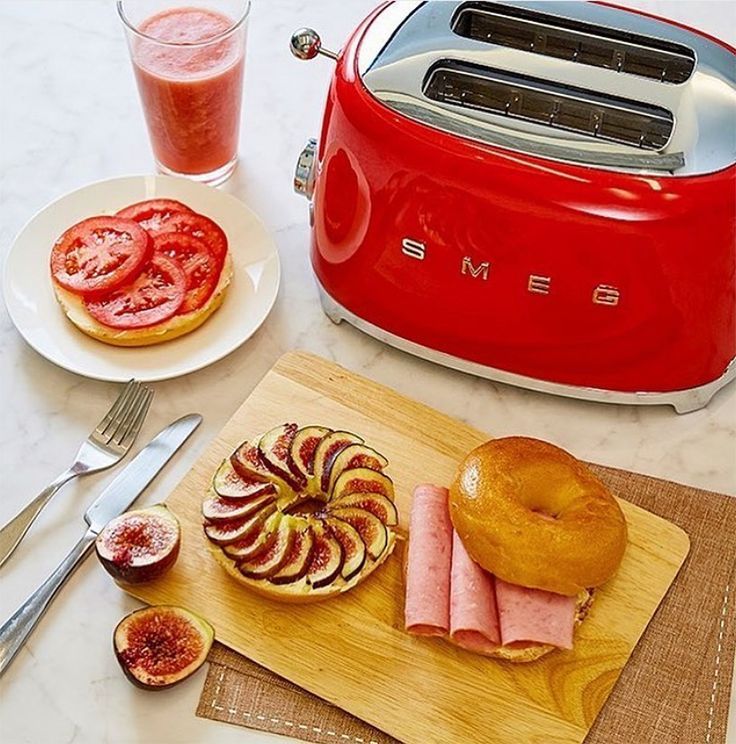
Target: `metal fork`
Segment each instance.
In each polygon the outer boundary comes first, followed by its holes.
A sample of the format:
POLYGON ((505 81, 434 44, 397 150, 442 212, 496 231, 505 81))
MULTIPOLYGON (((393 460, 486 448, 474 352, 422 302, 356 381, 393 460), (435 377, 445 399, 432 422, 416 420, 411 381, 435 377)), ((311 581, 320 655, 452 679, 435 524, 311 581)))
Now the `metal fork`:
POLYGON ((38 515, 58 490, 71 479, 104 470, 116 464, 127 454, 139 433, 153 397, 153 390, 134 380, 130 380, 107 413, 79 448, 74 463, 48 486, 18 514, 0 529, 0 567, 10 557, 38 515))

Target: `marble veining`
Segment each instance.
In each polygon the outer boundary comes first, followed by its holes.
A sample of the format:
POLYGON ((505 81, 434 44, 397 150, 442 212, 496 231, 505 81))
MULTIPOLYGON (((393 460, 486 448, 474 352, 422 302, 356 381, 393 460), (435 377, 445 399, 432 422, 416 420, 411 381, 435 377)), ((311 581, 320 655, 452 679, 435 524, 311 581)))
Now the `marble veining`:
MULTIPOLYGON (((736 495, 736 386, 721 391, 706 410, 678 418, 670 408, 614 407, 557 398, 482 381, 432 365, 383 346, 346 325, 334 326, 321 312, 309 267, 306 202, 291 192, 292 167, 306 139, 318 133, 332 63, 324 59, 300 64, 289 55, 288 40, 294 28, 310 24, 319 30, 327 47, 336 49, 377 0, 254 0, 250 31, 240 166, 226 188, 259 213, 275 236, 283 266, 281 296, 266 323, 244 347, 216 365, 182 379, 157 384, 154 405, 139 441, 143 442, 177 416, 196 409, 206 420, 185 450, 146 494, 144 504, 162 500, 265 372, 284 351, 297 348, 313 351, 496 435, 523 434, 550 439, 583 458, 736 495)), ((21 226, 50 200, 90 182, 114 176, 151 172, 153 163, 122 32, 110 0, 4 0, 0 5, 0 196, 0 249, 4 253, 21 226)), ((195 718, 194 711, 205 673, 173 690, 153 695, 134 689, 121 675, 111 650, 112 627, 138 604, 118 590, 92 559, 73 577, 0 684, 0 737, 5 744, 81 744, 274 742, 277 737, 195 718)), ((3 305, 0 313, 0 474, 3 484, 0 523, 7 519, 69 463, 77 445, 117 393, 114 385, 85 380, 52 366, 25 345, 12 326, 3 305)), ((82 533, 82 512, 112 475, 108 473, 81 479, 60 493, 3 571, 0 616, 4 619, 50 571, 82 533)), ((736 43, 736 7, 732 3, 618 1, 694 25, 736 43)))

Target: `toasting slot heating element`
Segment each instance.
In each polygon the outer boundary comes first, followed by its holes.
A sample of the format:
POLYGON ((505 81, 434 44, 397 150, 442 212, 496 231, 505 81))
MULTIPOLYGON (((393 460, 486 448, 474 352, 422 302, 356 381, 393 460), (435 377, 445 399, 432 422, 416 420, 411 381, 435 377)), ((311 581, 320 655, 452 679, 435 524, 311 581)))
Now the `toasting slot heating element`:
POLYGON ((585 65, 605 68, 675 84, 688 81, 695 67, 695 52, 687 46, 655 38, 526 9, 486 2, 474 2, 461 5, 453 21, 452 28, 455 33, 466 38, 572 61, 585 65))
POLYGON ((664 108, 616 97, 597 94, 581 89, 510 73, 444 60, 429 73, 423 93, 430 99, 537 123, 609 141, 655 150, 663 148, 669 142, 674 122, 672 114, 664 108))

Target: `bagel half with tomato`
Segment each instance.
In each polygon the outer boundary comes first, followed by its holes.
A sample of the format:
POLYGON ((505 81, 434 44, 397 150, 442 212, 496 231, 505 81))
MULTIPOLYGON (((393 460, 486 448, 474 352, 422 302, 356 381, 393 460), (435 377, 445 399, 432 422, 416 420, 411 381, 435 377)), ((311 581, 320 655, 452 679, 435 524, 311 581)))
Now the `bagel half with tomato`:
POLYGON ((226 235, 215 222, 177 201, 158 199, 130 205, 113 216, 98 216, 81 221, 67 230, 54 244, 50 263, 52 282, 56 298, 69 320, 86 335, 108 344, 119 346, 148 346, 173 339, 197 329, 221 306, 232 280, 233 270, 226 235))

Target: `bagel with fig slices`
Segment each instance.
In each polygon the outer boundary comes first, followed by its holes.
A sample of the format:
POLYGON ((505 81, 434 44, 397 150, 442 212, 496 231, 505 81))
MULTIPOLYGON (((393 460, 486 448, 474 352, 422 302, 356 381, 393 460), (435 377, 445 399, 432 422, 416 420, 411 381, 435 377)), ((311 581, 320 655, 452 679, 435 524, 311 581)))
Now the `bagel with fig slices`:
POLYGON ((217 285, 207 301, 200 307, 190 312, 176 315, 164 321, 147 326, 137 328, 123 329, 105 325, 97 320, 86 310, 83 297, 71 292, 52 281, 56 298, 66 316, 80 331, 97 340, 110 345, 125 347, 150 346, 174 339, 196 330, 222 305, 233 277, 232 260, 228 252, 225 258, 217 285))

